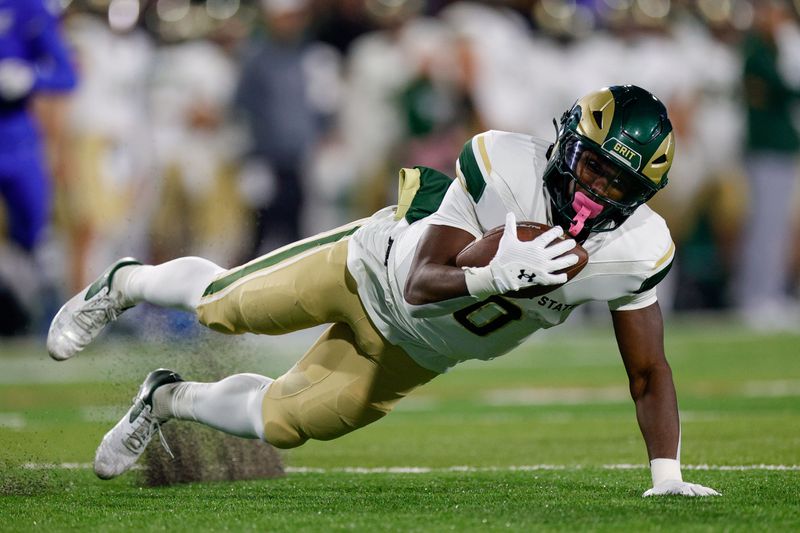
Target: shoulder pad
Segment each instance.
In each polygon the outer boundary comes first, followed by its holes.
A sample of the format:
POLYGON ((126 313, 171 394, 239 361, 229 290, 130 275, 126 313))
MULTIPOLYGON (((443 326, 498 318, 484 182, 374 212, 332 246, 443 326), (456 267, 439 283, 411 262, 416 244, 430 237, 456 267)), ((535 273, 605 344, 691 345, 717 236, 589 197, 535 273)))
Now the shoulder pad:
POLYGON ((670 270, 674 260, 675 247, 673 243, 664 256, 656 262, 653 272, 643 282, 640 287, 636 292, 637 294, 642 293, 653 288, 664 279, 670 270))
POLYGON ((647 206, 642 206, 637 210, 647 214, 648 241, 647 246, 641 247, 647 249, 651 258, 649 259, 651 268, 645 273, 646 277, 636 293, 641 293, 651 289, 663 280, 670 270, 673 263, 676 249, 664 220, 647 206))

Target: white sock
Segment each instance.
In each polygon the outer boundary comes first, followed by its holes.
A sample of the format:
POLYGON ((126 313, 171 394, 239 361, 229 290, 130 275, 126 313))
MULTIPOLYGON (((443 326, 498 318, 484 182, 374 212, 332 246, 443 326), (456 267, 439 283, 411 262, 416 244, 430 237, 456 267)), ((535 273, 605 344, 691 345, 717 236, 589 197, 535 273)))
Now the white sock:
POLYGON ((156 389, 153 399, 153 410, 156 418, 173 418, 196 421, 208 426, 239 437, 264 439, 262 404, 264 396, 273 380, 267 377, 255 374, 244 373, 230 376, 218 382, 212 383, 183 382, 163 386, 156 389))
POLYGON ((146 302, 163 307, 175 308, 194 312, 207 286, 225 269, 208 260, 198 257, 183 257, 156 266, 146 265, 134 265, 122 267, 115 273, 112 284, 114 289, 120 291, 123 297, 123 304, 127 306, 142 302, 146 302))

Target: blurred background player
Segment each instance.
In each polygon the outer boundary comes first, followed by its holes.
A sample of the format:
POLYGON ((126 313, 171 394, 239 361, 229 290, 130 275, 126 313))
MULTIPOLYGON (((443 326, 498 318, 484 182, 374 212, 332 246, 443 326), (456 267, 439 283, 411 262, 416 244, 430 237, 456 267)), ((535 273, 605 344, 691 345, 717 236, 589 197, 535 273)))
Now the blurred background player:
POLYGON ((257 32, 248 44, 235 97, 235 106, 250 135, 247 172, 243 177, 249 187, 247 196, 255 209, 256 218, 251 248, 246 255, 250 257, 300 238, 302 217, 306 193, 306 169, 325 127, 323 114, 312 97, 312 74, 316 44, 309 37, 308 30, 312 20, 309 0, 260 0, 264 25, 263 32, 257 32))
POLYGON ((385 178, 395 167, 416 164, 447 169, 466 136, 480 130, 479 119, 475 114, 471 94, 473 52, 470 43, 442 18, 426 16, 424 1, 408 1, 392 3, 371 2, 367 14, 377 28, 360 36, 353 41, 345 65, 348 83, 342 99, 339 125, 354 181, 360 186, 354 188, 351 200, 354 216, 367 216, 396 197, 395 184, 385 178))
POLYGON ((252 214, 247 211, 239 193, 239 164, 246 147, 246 134, 229 111, 234 97, 240 66, 235 55, 235 46, 241 37, 241 29, 232 25, 220 27, 203 39, 193 35, 158 49, 154 69, 156 73, 151 92, 155 152, 161 181, 159 197, 151 226, 151 256, 155 258, 171 258, 175 250, 182 249, 193 255, 208 256, 224 262, 238 259, 251 236, 252 214), (178 218, 173 215, 178 212, 184 215, 178 218))
POLYGON ((153 38, 139 27, 137 14, 107 16, 104 8, 89 3, 85 9, 70 12, 65 21, 65 27, 81 77, 81 82, 70 103, 67 123, 69 138, 67 142, 69 163, 59 195, 58 222, 64 236, 69 261, 65 262, 66 284, 73 288, 85 285, 87 274, 118 255, 121 247, 129 247, 145 254, 148 244, 146 238, 159 190, 158 175, 154 170, 153 116, 147 103, 155 50, 153 38))
POLYGON ((753 28, 746 36, 744 44, 744 76, 743 85, 746 109, 747 128, 745 158, 751 203, 745 228, 738 281, 734 285, 738 291, 736 303, 745 322, 757 329, 796 329, 800 316, 798 304, 789 300, 791 252, 798 247, 792 234, 793 208, 793 192, 797 189, 800 136, 793 120, 793 110, 800 99, 800 29, 793 23, 788 3, 780 0, 764 0, 757 3, 753 28))
MULTIPOLYGON (((5 202, 8 233, 11 242, 31 261, 49 220, 51 204, 51 177, 43 137, 49 133, 54 157, 59 156, 58 147, 61 125, 62 103, 57 97, 42 103, 43 121, 38 123, 33 108, 34 98, 45 94, 58 95, 72 90, 76 84, 76 77, 67 50, 61 40, 56 16, 42 0, 0 0, 0 192, 5 202)), ((0 333, 13 333, 25 328, 31 312, 41 312, 39 300, 41 296, 36 279, 29 274, 39 270, 6 249, 0 262, 0 297, 5 301, 3 305, 5 318, 0 324, 0 333)))

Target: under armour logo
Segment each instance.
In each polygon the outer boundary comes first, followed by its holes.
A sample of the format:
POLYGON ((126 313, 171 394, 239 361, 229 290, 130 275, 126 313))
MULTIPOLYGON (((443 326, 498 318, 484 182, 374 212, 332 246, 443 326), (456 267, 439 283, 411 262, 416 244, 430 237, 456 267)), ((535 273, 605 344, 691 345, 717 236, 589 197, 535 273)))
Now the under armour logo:
POLYGON ((519 276, 518 274, 518 279, 526 279, 528 283, 532 283, 537 274, 534 273, 530 274, 526 274, 526 270, 522 269, 521 268, 519 276))

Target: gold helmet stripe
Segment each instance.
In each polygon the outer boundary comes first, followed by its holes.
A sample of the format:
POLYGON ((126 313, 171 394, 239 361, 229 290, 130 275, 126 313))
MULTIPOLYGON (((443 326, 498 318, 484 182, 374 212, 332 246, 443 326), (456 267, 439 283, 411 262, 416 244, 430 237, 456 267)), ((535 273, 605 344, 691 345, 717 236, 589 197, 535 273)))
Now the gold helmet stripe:
POLYGON ((578 100, 577 104, 582 110, 580 121, 576 128, 578 133, 590 139, 599 145, 604 143, 611 127, 615 110, 615 101, 612 93, 609 88, 604 88, 591 93, 578 100))
POLYGON ((670 168, 673 160, 675 148, 674 132, 670 132, 664 139, 658 148, 642 170, 642 174, 651 180, 654 184, 659 185, 663 178, 670 168))

